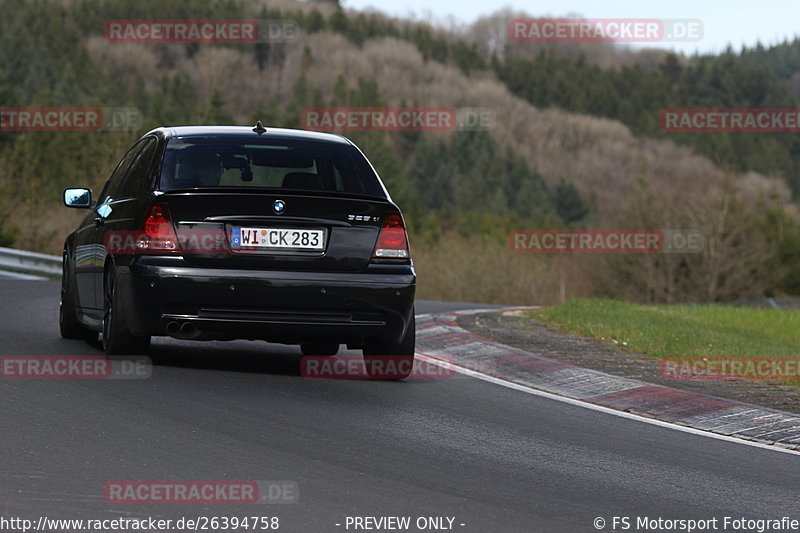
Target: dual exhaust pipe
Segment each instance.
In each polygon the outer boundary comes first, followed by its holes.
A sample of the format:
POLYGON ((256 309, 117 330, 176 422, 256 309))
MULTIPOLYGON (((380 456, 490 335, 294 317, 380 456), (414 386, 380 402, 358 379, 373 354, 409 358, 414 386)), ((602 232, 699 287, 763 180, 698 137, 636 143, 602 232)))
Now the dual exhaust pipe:
POLYGON ((176 321, 170 321, 166 327, 166 333, 173 338, 184 340, 190 340, 199 337, 202 333, 192 322, 186 322, 180 323, 176 321))

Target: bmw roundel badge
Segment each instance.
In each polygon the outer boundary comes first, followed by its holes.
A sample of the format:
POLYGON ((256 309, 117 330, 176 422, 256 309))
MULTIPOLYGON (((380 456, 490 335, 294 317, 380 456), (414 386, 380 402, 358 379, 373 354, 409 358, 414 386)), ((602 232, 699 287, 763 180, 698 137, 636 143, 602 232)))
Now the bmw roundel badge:
POLYGON ((274 201, 273 205, 273 209, 276 214, 282 214, 285 210, 285 206, 286 208, 285 202, 279 199, 274 201))

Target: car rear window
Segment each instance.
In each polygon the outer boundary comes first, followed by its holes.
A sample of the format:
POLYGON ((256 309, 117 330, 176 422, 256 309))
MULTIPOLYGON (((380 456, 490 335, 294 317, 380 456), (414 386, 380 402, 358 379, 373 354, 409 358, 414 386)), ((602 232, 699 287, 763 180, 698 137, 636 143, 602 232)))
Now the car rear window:
POLYGON ((362 154, 353 146, 335 143, 304 140, 280 140, 265 138, 234 139, 215 137, 189 137, 169 139, 165 153, 159 187, 162 191, 191 188, 243 187, 252 188, 306 190, 357 194, 385 198, 384 192, 375 173, 362 154))

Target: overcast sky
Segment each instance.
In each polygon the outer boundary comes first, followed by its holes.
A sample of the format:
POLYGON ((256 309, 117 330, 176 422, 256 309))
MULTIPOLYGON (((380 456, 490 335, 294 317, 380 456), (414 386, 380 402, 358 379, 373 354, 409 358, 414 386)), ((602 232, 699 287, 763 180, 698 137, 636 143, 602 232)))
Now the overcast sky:
POLYGON ((773 44, 800 34, 800 0, 671 0, 655 2, 644 0, 580 0, 538 1, 507 0, 495 3, 475 0, 342 0, 342 5, 347 8, 360 9, 371 7, 398 16, 414 16, 418 19, 445 21, 451 16, 461 23, 469 23, 480 17, 507 6, 524 11, 533 16, 562 16, 570 14, 590 18, 647 18, 700 19, 705 27, 702 41, 687 43, 658 43, 654 46, 670 48, 690 54, 698 50, 702 53, 722 51, 729 42, 737 51, 743 44, 751 46, 760 40, 763 44, 773 44))

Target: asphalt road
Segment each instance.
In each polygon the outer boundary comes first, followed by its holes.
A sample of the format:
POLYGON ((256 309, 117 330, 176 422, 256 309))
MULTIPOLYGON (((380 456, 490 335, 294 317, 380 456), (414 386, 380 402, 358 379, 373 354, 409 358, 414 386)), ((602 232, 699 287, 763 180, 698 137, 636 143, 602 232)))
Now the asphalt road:
MULTIPOLYGON (((305 379, 299 375, 299 349, 253 341, 201 343, 154 340, 152 377, 141 380, 0 380, 0 517, 61 518, 279 516, 281 532, 344 532, 346 516, 455 516, 454 530, 468 532, 592 532, 596 516, 610 521, 612 516, 682 518, 745 517, 759 519, 800 516, 800 457, 688 434, 565 404, 459 375, 451 379, 386 382, 305 379), (288 480, 298 483, 299 502, 281 505, 204 505, 110 504, 103 499, 103 485, 112 480, 288 480)), ((83 342, 61 340, 57 330, 57 282, 0 280, 0 355, 94 355, 100 352, 83 342)), ((418 302, 419 313, 475 306, 418 302)))

